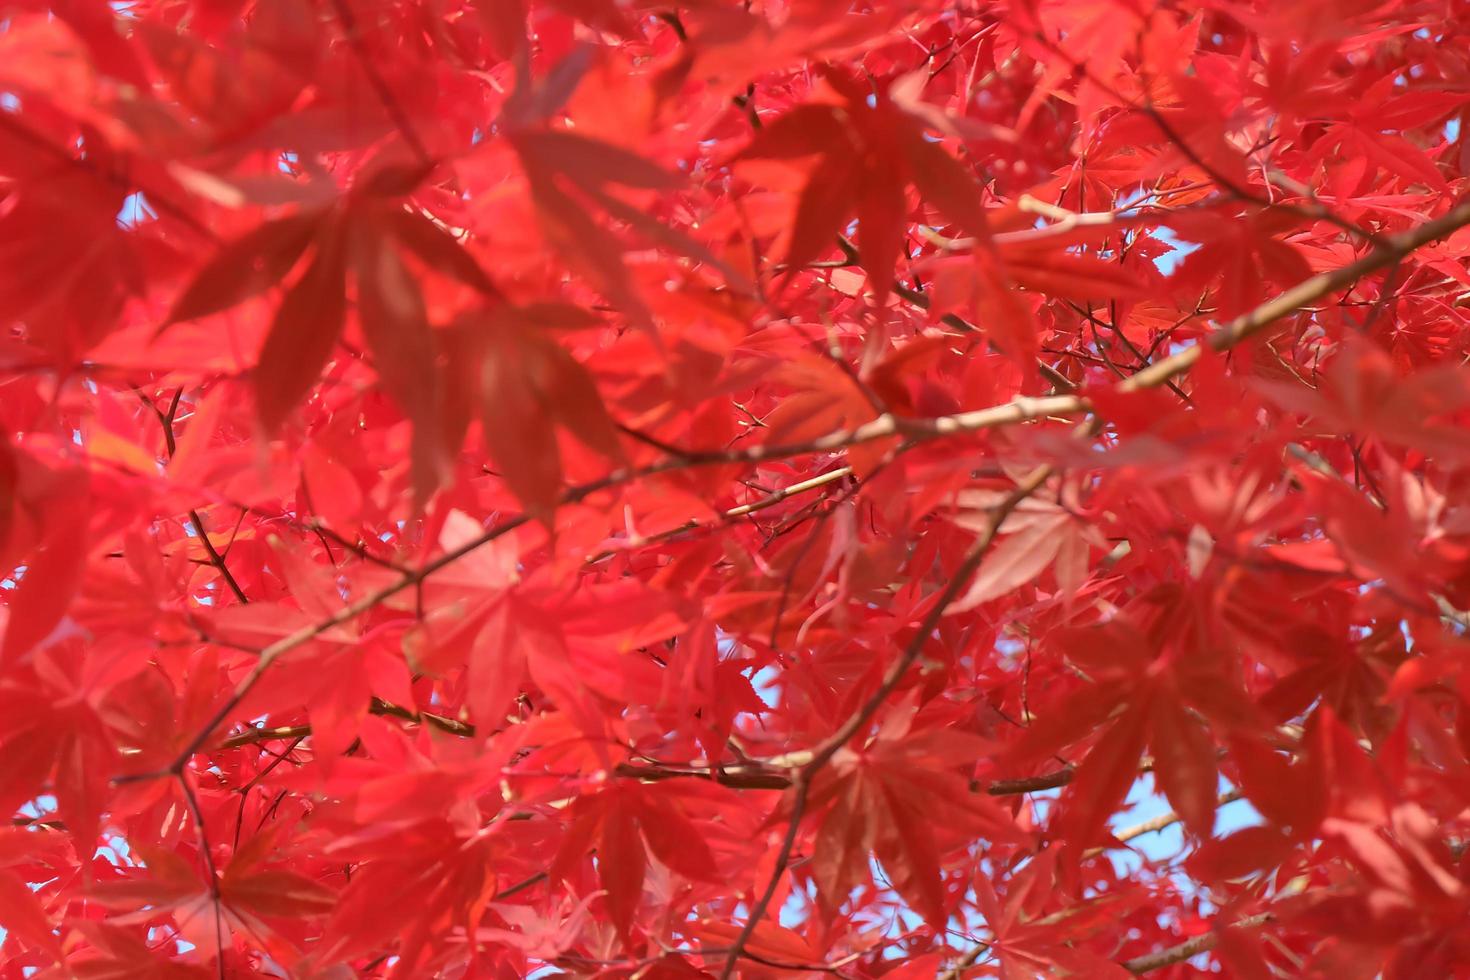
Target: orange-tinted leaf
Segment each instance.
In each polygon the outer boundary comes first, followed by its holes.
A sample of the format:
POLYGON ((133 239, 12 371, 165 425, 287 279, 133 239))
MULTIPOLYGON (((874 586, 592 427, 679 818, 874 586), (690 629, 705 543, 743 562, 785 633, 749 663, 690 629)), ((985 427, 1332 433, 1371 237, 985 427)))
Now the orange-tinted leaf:
POLYGON ((1121 299, 1137 296, 1144 292, 1144 286, 1136 276, 1117 262, 1069 252, 1046 252, 1012 249, 1003 251, 1007 273, 1018 286, 1048 295, 1079 301, 1121 299))
MULTIPOLYGON (((797 964, 817 962, 820 957, 810 944, 797 933, 770 921, 762 921, 755 927, 745 947, 756 955, 771 959, 797 964)), ((740 933, 740 927, 712 919, 697 924, 698 934, 710 940, 712 945, 724 947, 730 946, 740 933)))

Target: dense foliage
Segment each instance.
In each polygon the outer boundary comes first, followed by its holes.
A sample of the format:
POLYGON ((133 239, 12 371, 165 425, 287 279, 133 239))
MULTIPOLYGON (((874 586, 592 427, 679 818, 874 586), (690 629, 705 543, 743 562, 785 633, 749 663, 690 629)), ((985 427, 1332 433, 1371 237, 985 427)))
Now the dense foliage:
POLYGON ((1230 976, 1450 977, 1470 972, 1470 614, 1470 18, 1458 0, 533 0, 0 0, 0 597, 0 930, 0 977, 846 977, 1230 976))

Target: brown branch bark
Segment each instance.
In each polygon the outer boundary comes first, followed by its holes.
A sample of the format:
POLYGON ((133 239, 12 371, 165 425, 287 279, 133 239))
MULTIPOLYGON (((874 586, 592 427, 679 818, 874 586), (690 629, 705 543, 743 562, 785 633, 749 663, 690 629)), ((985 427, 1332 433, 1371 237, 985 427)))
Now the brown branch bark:
MULTIPOLYGON (((1160 831, 1182 820, 1178 813, 1171 811, 1121 830, 1113 836, 1119 842, 1126 843, 1145 835, 1160 831)), ((1216 808, 1241 799, 1243 795, 1237 790, 1232 790, 1220 795, 1216 802, 1216 808)))
MULTIPOLYGON (((1279 319, 1328 294, 1346 288, 1364 276, 1389 266, 1417 249, 1470 223, 1470 201, 1465 201, 1446 213, 1405 233, 1386 240, 1384 245, 1348 265, 1313 276, 1223 325, 1208 335, 1204 342, 1157 361, 1118 384, 1117 391, 1130 392, 1159 386, 1191 369, 1208 349, 1222 352, 1259 333, 1279 319)), ((764 445, 732 453, 690 453, 681 458, 693 463, 758 463, 769 459, 836 450, 897 435, 926 439, 970 433, 1056 415, 1069 415, 1091 411, 1090 401, 1079 395, 1065 394, 1039 398, 1023 397, 990 408, 927 419, 905 419, 886 414, 853 429, 838 431, 802 444, 764 445)), ((675 468, 673 459, 662 464, 666 468, 675 468)))
MULTIPOLYGON (((210 539, 198 510, 191 508, 188 512, 189 522, 208 555, 208 563, 214 567, 236 598, 242 604, 248 604, 248 599, 226 564, 224 557, 216 548, 210 539)), ((167 412, 162 410, 135 384, 134 389, 145 406, 153 412, 162 427, 167 455, 171 460, 178 449, 173 427, 184 389, 180 386, 172 397, 167 412)))
POLYGON ((1207 161, 1188 143, 1183 134, 1167 120, 1148 96, 1148 84, 1143 87, 1146 99, 1142 104, 1134 102, 1089 69, 1087 65, 1079 62, 1043 33, 1037 32, 1032 35, 1039 43, 1070 63, 1071 67, 1124 106, 1145 114, 1165 138, 1192 164, 1200 170, 1216 185, 1235 198, 1268 210, 1287 211, 1308 219, 1325 221, 1359 239, 1380 247, 1386 243, 1383 237, 1344 218, 1315 199, 1309 189, 1302 188, 1311 203, 1306 205, 1284 203, 1255 192, 1233 180, 1207 161))
MULTIPOLYGON (((1179 963, 1215 948, 1219 939, 1219 931, 1211 931, 1162 950, 1132 958, 1119 964, 1126 970, 1136 975, 1141 975, 1179 963)), ((989 948, 987 944, 981 943, 969 950, 947 970, 939 976, 939 980, 960 980, 964 974, 989 948)), ((1270 913, 1262 913, 1236 921, 1230 928, 1256 928, 1269 923, 1275 917, 1270 913)))
POLYGON ((969 950, 939 976, 936 980, 961 980, 965 972, 977 962, 990 948, 989 944, 981 942, 969 950))
MULTIPOLYGON (((730 508, 722 514, 722 520, 733 520, 774 506, 794 496, 834 483, 851 475, 851 468, 843 466, 807 480, 775 491, 754 502, 730 508)), ((374 698, 370 709, 374 714, 389 715, 416 722, 425 721, 453 734, 474 735, 474 726, 443 716, 412 711, 374 698)), ((310 725, 268 729, 253 729, 225 740, 220 747, 231 748, 277 738, 291 738, 310 733, 310 725)), ((441 558, 438 564, 432 563, 417 571, 404 571, 402 580, 374 594, 384 599, 418 582, 449 562, 443 560, 447 555, 441 558)), ((694 521, 645 538, 645 542, 660 540, 701 527, 699 522, 694 521)), ((523 516, 512 520, 502 527, 491 531, 470 549, 494 539, 488 535, 498 536, 526 522, 523 516)), ((271 651, 294 638, 294 634, 261 652, 261 658, 282 655, 271 651)), ((587 558, 586 564, 592 564, 611 556, 616 551, 608 550, 587 558)), ((605 481, 587 485, 601 490, 605 481)), ((328 628, 313 627, 313 636, 328 628)), ((360 603, 346 608, 356 608, 360 603)), ((256 670, 262 670, 258 662, 256 670)), ((241 602, 246 601, 241 593, 241 602)))
POLYGON ((746 922, 736 939, 721 971, 720 980, 730 980, 746 944, 766 913, 789 863, 815 776, 846 743, 865 726, 896 688, 912 665, 916 662, 949 606, 961 596, 992 545, 1000 527, 1015 508, 1044 484, 1051 473, 1050 466, 1041 466, 1026 477, 995 511, 986 531, 979 537, 921 622, 914 636, 898 659, 888 669, 878 687, 862 706, 813 751, 812 758, 798 770, 792 784, 792 801, 788 830, 778 851, 774 869, 761 896, 752 906, 746 922))
MULTIPOLYGON (((1211 931, 1162 950, 1132 958, 1122 963, 1123 968, 1134 974, 1143 974, 1184 961, 1215 948, 1219 939, 1219 931, 1211 931)), ((1270 913, 1262 913, 1231 923, 1231 928, 1256 928, 1269 923, 1275 917, 1270 913)))
MULTIPOLYGON (((795 774, 802 765, 779 765, 768 762, 752 762, 712 767, 701 765, 667 765, 627 762, 617 765, 614 772, 618 777, 648 781, 662 781, 674 779, 700 779, 715 782, 733 789, 752 790, 786 790, 792 787, 795 774)), ((997 781, 987 784, 976 783, 972 789, 994 796, 1019 795, 1062 787, 1070 783, 1076 771, 1069 767, 1030 777, 997 781)), ((450 734, 472 738, 476 732, 474 725, 437 715, 416 712, 375 699, 368 709, 370 714, 399 718, 412 723, 429 724, 450 734)), ((289 740, 311 735, 312 730, 309 724, 252 728, 221 740, 220 749, 233 749, 268 741, 289 740)), ((1146 761, 1140 768, 1141 773, 1151 770, 1150 762, 1146 761)))
MULTIPOLYGON (((673 528, 642 537, 636 541, 630 541, 629 546, 639 546, 676 537, 682 534, 720 525, 774 506, 792 497, 839 481, 853 474, 850 466, 842 466, 804 481, 774 491, 751 503, 731 508, 723 512, 718 522, 708 523, 692 520, 673 528)), ((618 549, 609 548, 587 559, 586 564, 595 564, 618 553, 618 549)))
MULTIPOLYGON (((1052 472, 1044 465, 1027 477, 997 510, 985 533, 979 538, 933 605, 904 654, 894 662, 869 700, 814 751, 812 758, 798 770, 790 788, 792 795, 788 829, 779 848, 773 871, 760 897, 755 901, 722 969, 719 980, 730 980, 745 945, 763 918, 788 867, 816 773, 871 719, 917 658, 948 606, 958 598, 982 561, 1007 514, 1040 487, 1052 472)), ((1352 282, 1370 272, 1396 262, 1414 248, 1470 222, 1470 201, 1440 218, 1427 223, 1348 266, 1313 277, 1221 327, 1206 339, 1208 346, 1216 350, 1227 349, 1316 298, 1352 282)), ((1118 385, 1119 391, 1134 391, 1165 384, 1197 363, 1205 347, 1197 345, 1139 371, 1118 385)), ((901 423, 891 415, 853 431, 853 441, 865 441, 864 431, 901 423)), ((1087 410, 1087 403, 1079 396, 1055 396, 1034 401, 1074 401, 1076 410, 1087 410)), ((905 430, 911 436, 919 436, 919 431, 905 430)))
MULTIPOLYGON (((835 432, 805 443, 777 446, 764 445, 727 453, 692 453, 670 457, 638 469, 621 469, 602 478, 566 490, 559 503, 577 503, 598 492, 641 477, 699 465, 760 462, 764 460, 831 451, 900 434, 915 438, 937 438, 1022 422, 1048 415, 1071 414, 1090 410, 1090 402, 1078 395, 1058 395, 1045 398, 1020 398, 993 408, 924 420, 910 420, 887 414, 854 429, 835 432)), ((1264 330, 1270 324, 1318 298, 1402 259, 1414 250, 1470 223, 1470 201, 1463 202, 1442 216, 1387 241, 1386 245, 1348 265, 1310 278, 1215 330, 1203 343, 1158 361, 1118 385, 1120 392, 1151 388, 1188 371, 1202 357, 1205 347, 1223 351, 1264 330)), ((234 711, 275 661, 334 627, 358 617, 492 541, 530 522, 528 514, 509 518, 470 541, 424 564, 416 571, 370 593, 316 623, 303 627, 262 650, 258 661, 164 772, 123 777, 129 781, 178 773, 234 711)))

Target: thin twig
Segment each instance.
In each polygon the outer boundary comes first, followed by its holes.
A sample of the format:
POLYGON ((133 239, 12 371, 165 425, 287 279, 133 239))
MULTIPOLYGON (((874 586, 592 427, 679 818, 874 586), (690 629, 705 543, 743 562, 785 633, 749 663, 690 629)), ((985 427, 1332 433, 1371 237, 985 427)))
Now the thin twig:
POLYGON ((936 980, 961 980, 966 970, 973 966, 991 947, 988 943, 980 942, 975 945, 939 976, 936 980))
POLYGON ((543 871, 535 874, 501 891, 495 893, 492 901, 503 901, 548 879, 548 873, 543 871))
MULTIPOLYGON (((1140 837, 1163 830, 1181 821, 1182 817, 1176 812, 1170 811, 1120 830, 1112 836, 1116 841, 1125 844, 1140 837)), ((1239 790, 1231 790, 1217 797, 1216 808, 1244 798, 1239 790)), ((1084 857, 1091 858, 1105 853, 1109 847, 1096 847, 1085 852, 1084 857)))
POLYGON ((608 548, 588 558, 586 564, 595 564, 632 547, 638 547, 704 528, 713 527, 774 506, 794 496, 838 481, 852 475, 851 467, 843 466, 803 481, 771 492, 761 499, 723 511, 716 523, 703 523, 696 519, 692 519, 680 525, 653 534, 641 536, 618 548, 608 548))
POLYGON ((197 830, 201 855, 208 878, 208 889, 213 910, 216 942, 215 955, 219 979, 224 980, 226 975, 224 963, 224 930, 219 876, 207 835, 200 805, 186 774, 179 772, 175 775, 197 830))
POLYGON ((1135 103, 1089 69, 1087 65, 1076 61, 1057 44, 1038 31, 1032 35, 1039 43, 1070 63, 1071 67, 1123 106, 1148 116, 1161 133, 1191 163, 1232 196, 1268 210, 1285 210, 1309 219, 1326 221, 1353 236, 1381 248, 1389 245, 1384 237, 1347 220, 1313 199, 1310 206, 1280 203, 1238 184, 1202 157, 1167 120, 1148 96, 1148 85, 1144 86, 1146 101, 1142 104, 1135 103))
MULTIPOLYGON (((248 604, 249 600, 226 564, 224 557, 216 548, 211 540, 197 509, 191 508, 187 513, 195 535, 202 544, 208 556, 209 562, 218 572, 240 604, 248 604)), ((179 388, 172 397, 168 411, 162 411, 141 390, 137 391, 139 397, 158 419, 162 427, 168 457, 172 460, 177 448, 173 425, 184 388, 179 388)))
MULTIPOLYGON (((832 451, 900 434, 916 438, 930 438, 967 433, 1052 415, 1062 415, 1091 410, 1089 401, 1079 395, 1059 395, 1042 398, 1020 398, 992 408, 923 420, 912 420, 886 415, 853 429, 831 433, 805 443, 779 446, 762 445, 726 453, 690 453, 664 459, 645 467, 618 470, 602 478, 566 490, 558 501, 563 505, 580 502, 598 492, 646 476, 701 465, 760 462, 769 459, 832 451)), ((1218 328, 1201 343, 1158 361, 1118 385, 1118 391, 1127 392, 1154 387, 1193 368, 1206 349, 1225 350, 1258 333, 1277 320, 1311 302, 1395 261, 1417 248, 1470 224, 1470 204, 1467 200, 1442 216, 1388 241, 1387 245, 1344 267, 1314 276, 1218 328)), ((522 514, 502 521, 480 535, 313 624, 302 627, 263 650, 253 669, 242 679, 165 771, 121 777, 125 782, 180 772, 218 726, 230 717, 275 661, 329 630, 354 619, 469 554, 530 522, 530 515, 522 514)))
MULTIPOLYGON (((1169 948, 1129 959, 1121 964, 1123 968, 1134 974, 1143 974, 1187 960, 1201 953, 1214 949, 1219 940, 1219 931, 1212 931, 1192 938, 1169 948)), ((1242 929, 1259 927, 1273 921, 1272 913, 1262 913, 1233 922, 1229 927, 1242 929)))
MULTIPOLYGON (((815 773, 870 720, 920 654, 927 639, 951 603, 957 599, 980 564, 1001 523, 1012 509, 1043 484, 1052 471, 1044 465, 1023 481, 997 511, 985 534, 978 539, 930 610, 904 654, 894 662, 871 698, 817 749, 793 779, 788 830, 778 850, 773 872, 760 898, 754 903, 722 969, 719 980, 730 980, 744 946, 764 916, 789 863, 815 773)), ((1207 348, 1224 351, 1309 302, 1401 258, 1411 250, 1470 222, 1470 202, 1465 202, 1446 215, 1425 224, 1350 265, 1310 278, 1216 330, 1206 341, 1141 370, 1117 386, 1119 391, 1134 391, 1161 385, 1192 367, 1207 348)), ((1074 396, 1055 396, 1037 401, 1077 401, 1081 407, 1085 400, 1074 396)))
POLYGON ((734 943, 720 974, 721 980, 730 980, 744 948, 765 914, 789 863, 815 776, 847 742, 863 728, 902 681, 911 666, 917 661, 949 606, 959 598, 983 560, 1006 518, 1025 499, 1042 486, 1051 474, 1050 466, 1041 466, 1027 476, 995 511, 986 532, 978 538, 936 598, 901 656, 891 664, 877 688, 857 711, 814 750, 811 759, 799 769, 792 783, 788 830, 777 852, 776 862, 766 887, 761 896, 752 906, 746 922, 734 943))

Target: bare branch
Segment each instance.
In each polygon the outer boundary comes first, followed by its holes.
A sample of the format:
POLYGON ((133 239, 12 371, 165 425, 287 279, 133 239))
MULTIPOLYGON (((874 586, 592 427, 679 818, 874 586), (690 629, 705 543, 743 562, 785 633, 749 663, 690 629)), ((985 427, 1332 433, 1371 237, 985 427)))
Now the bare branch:
MULTIPOLYGON (((1219 931, 1211 931, 1160 951, 1135 957, 1122 963, 1123 968, 1134 974, 1143 974, 1187 960, 1201 953, 1214 949, 1219 940, 1219 931)), ((1230 927, 1239 929, 1256 928, 1271 922, 1274 918, 1271 913, 1262 913, 1233 922, 1230 927)))
POLYGON ((720 974, 721 980, 727 980, 733 973, 745 945, 764 916, 787 868, 805 811, 813 779, 838 751, 869 722, 919 657, 949 606, 961 596, 987 553, 1005 519, 1025 499, 1042 486, 1051 474, 1051 468, 1043 465, 1027 476, 994 512, 987 530, 976 541, 933 603, 902 655, 891 664, 877 688, 857 711, 814 750, 811 759, 802 766, 792 783, 792 799, 788 830, 778 851, 776 862, 764 892, 752 906, 747 921, 735 941, 720 974))
MULTIPOLYGON (((782 446, 758 446, 729 453, 695 453, 667 458, 645 467, 619 470, 597 480, 568 489, 560 498, 563 505, 582 501, 600 491, 646 476, 699 465, 760 462, 769 459, 832 451, 899 434, 915 438, 931 438, 968 433, 1042 417, 1089 411, 1090 403, 1079 395, 1058 395, 1045 398, 1020 398, 993 408, 924 420, 907 420, 887 414, 854 429, 835 432, 806 443, 782 446)), ((1372 272, 1396 262, 1415 249, 1470 224, 1470 201, 1465 201, 1446 214, 1388 241, 1387 245, 1346 266, 1310 278, 1217 329, 1202 343, 1153 364, 1117 385, 1119 392, 1151 388, 1190 370, 1206 349, 1225 350, 1256 334, 1289 313, 1372 272)), ((420 569, 370 593, 316 623, 305 626, 264 649, 257 662, 164 772, 124 777, 131 780, 178 773, 238 706, 276 660, 337 626, 354 619, 478 549, 529 522, 530 516, 523 514, 502 521, 475 538, 423 565, 420 569)), ((983 552, 967 556, 966 578, 978 564, 983 552)))

